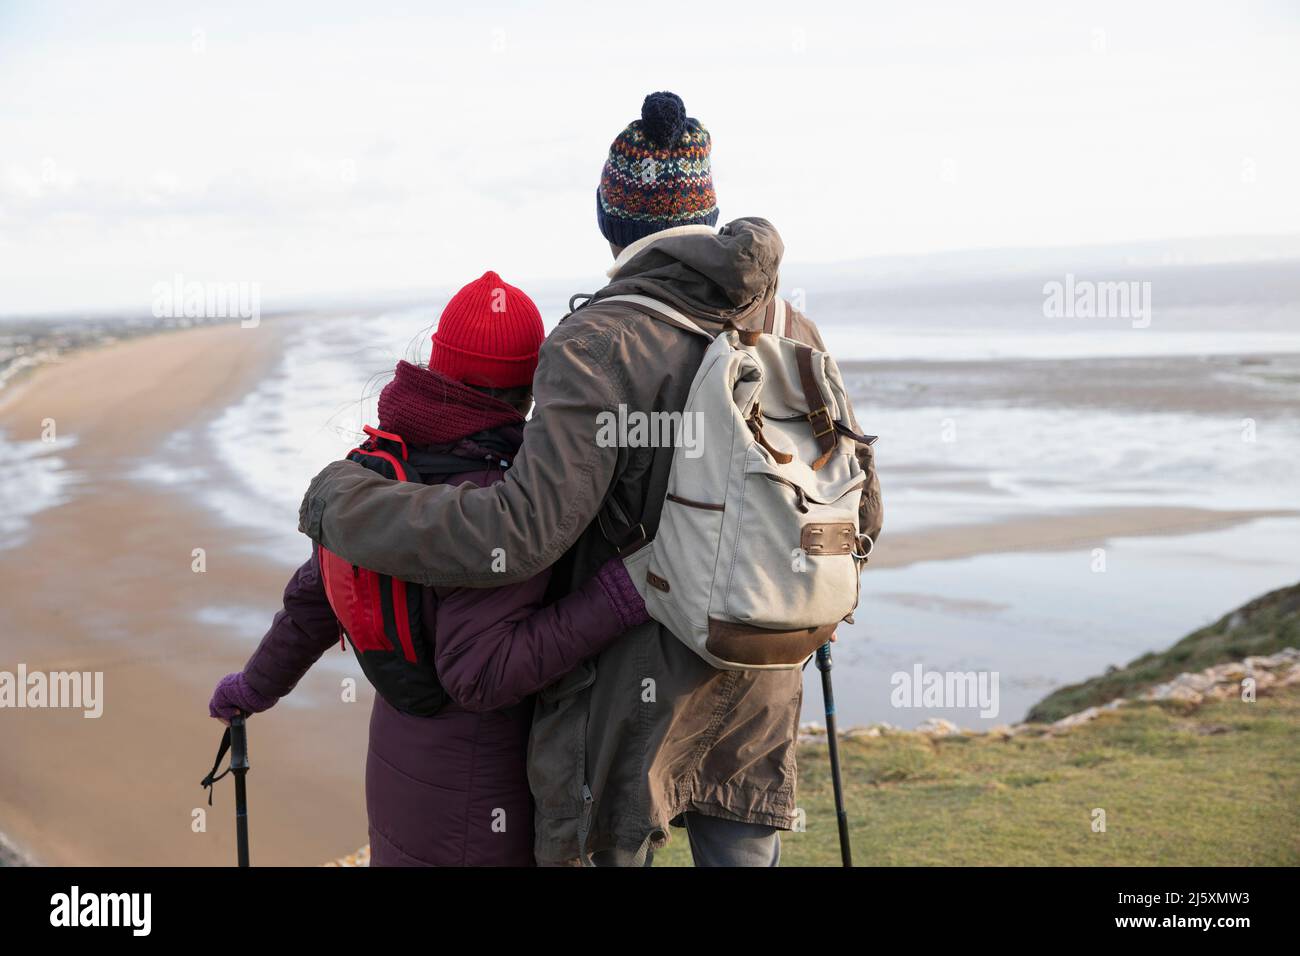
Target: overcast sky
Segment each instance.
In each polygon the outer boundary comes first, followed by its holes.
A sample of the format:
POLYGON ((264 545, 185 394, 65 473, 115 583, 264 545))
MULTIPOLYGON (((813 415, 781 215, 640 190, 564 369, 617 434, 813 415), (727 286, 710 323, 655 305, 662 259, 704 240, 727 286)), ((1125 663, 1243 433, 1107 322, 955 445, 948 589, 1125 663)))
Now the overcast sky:
POLYGON ((153 283, 172 279, 261 282, 264 309, 283 297, 421 289, 464 282, 490 267, 511 279, 592 275, 609 261, 594 219, 594 192, 608 145, 652 90, 673 89, 714 135, 714 174, 723 218, 764 215, 781 229, 791 261, 816 262, 941 250, 1300 232, 1300 5, 1295 3, 865 4, 765 3, 721 4, 462 4, 460 14, 386 13, 384 3, 17 3, 0 0, 0 313, 101 308, 149 308, 153 283))

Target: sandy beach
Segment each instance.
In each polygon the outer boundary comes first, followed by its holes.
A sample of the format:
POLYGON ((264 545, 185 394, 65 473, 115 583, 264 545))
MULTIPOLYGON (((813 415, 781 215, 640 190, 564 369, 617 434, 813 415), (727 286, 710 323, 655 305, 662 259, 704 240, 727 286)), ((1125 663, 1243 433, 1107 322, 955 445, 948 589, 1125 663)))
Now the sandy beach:
MULTIPOLYGON (((246 330, 233 325, 153 336, 82 353, 36 373, 0 402, 0 425, 14 441, 38 439, 45 419, 55 420, 66 466, 79 476, 65 503, 34 515, 26 543, 0 553, 5 599, 0 607, 0 669, 103 671, 104 716, 89 720, 73 709, 0 710, 0 828, 23 851, 44 864, 124 864, 225 865, 233 862, 232 788, 223 780, 203 832, 195 832, 194 812, 208 807, 198 782, 210 765, 221 731, 205 709, 215 679, 240 666, 253 645, 214 635, 194 621, 200 608, 265 609, 268 622, 291 566, 265 549, 266 536, 195 504, 198 488, 140 481, 139 469, 175 430, 203 424, 246 395, 278 360, 285 336, 279 320, 246 330), (206 572, 191 570, 195 547, 206 552, 206 572)), ((345 854, 365 841, 363 766, 370 696, 364 681, 355 704, 339 699, 340 668, 316 668, 291 700, 258 717, 251 726, 250 813, 254 864, 313 864, 345 854)), ((884 569, 998 552, 1080 549, 1117 537, 1190 534, 1288 512, 1170 507, 1110 507, 969 526, 919 528, 885 535, 872 563, 884 569)))
POLYGON ((1280 509, 1224 510, 1155 506, 1097 509, 1084 513, 1005 520, 973 529, 968 526, 938 527, 882 536, 880 547, 869 562, 876 568, 900 568, 924 561, 948 561, 993 553, 1073 551, 1095 548, 1114 538, 1189 534, 1226 528, 1239 523, 1260 518, 1295 516, 1297 512, 1280 509))
MULTIPOLYGON (((0 669, 104 671, 104 716, 90 720, 71 710, 5 710, 0 716, 0 825, 22 851, 44 864, 224 864, 234 859, 231 786, 220 784, 205 834, 193 832, 193 812, 208 805, 198 782, 211 764, 222 728, 206 715, 213 680, 243 662, 227 641, 212 641, 191 621, 195 608, 225 601, 273 606, 286 577, 285 567, 258 559, 253 536, 221 527, 179 493, 169 493, 127 478, 136 460, 179 425, 209 416, 250 388, 275 358, 280 333, 273 322, 254 330, 232 326, 162 335, 75 356, 62 365, 41 370, 0 408, 0 423, 18 439, 38 436, 42 419, 54 417, 60 434, 77 436, 65 459, 86 478, 70 502, 38 515, 26 546, 0 553, 6 599, 0 609, 0 669), (193 548, 206 549, 207 571, 191 570, 193 548)), ((278 707, 252 728, 251 825, 260 864, 312 863, 354 849, 366 833, 361 777, 369 696, 363 687, 359 703, 309 710, 278 707), (329 742, 328 757, 310 756, 295 741, 307 734, 329 742)), ((305 689, 338 683, 324 672, 309 675, 305 689)))

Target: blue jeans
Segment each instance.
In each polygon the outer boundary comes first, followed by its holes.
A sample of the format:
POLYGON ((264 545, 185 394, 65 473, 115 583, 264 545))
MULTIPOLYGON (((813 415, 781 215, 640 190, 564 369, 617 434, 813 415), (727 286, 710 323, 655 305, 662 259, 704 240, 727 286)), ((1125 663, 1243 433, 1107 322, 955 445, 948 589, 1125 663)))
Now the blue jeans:
MULTIPOLYGON (((780 855, 779 831, 774 827, 764 825, 738 822, 705 815, 692 811, 684 814, 687 832, 693 860, 696 867, 775 867, 779 865, 780 855)), ((636 851, 615 848, 592 853, 592 862, 597 866, 629 866, 635 863, 636 851)), ((652 866, 653 852, 645 854, 644 866, 652 866)))

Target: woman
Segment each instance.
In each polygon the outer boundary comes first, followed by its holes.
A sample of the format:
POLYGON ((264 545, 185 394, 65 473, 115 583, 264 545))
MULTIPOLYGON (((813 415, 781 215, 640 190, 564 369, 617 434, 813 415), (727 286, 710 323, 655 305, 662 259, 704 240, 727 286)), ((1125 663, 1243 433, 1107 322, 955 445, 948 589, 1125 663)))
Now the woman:
MULTIPOLYGON (((525 770, 533 694, 609 644, 626 629, 647 619, 644 605, 620 561, 612 560, 580 589, 543 608, 549 571, 522 583, 493 589, 409 589, 418 606, 418 640, 436 668, 434 690, 444 702, 430 717, 403 711, 377 693, 371 716, 366 782, 372 865, 532 865, 532 807, 525 770)), ((379 400, 379 430, 403 442, 425 483, 490 484, 501 479, 520 442, 543 330, 537 308, 522 291, 488 272, 453 296, 441 317, 427 369, 401 361, 379 400)), ((289 692, 323 652, 340 639, 338 583, 327 589, 336 557, 319 551, 295 573, 284 593, 283 608, 243 670, 221 679, 210 703, 210 715, 219 719, 264 711, 289 692)))

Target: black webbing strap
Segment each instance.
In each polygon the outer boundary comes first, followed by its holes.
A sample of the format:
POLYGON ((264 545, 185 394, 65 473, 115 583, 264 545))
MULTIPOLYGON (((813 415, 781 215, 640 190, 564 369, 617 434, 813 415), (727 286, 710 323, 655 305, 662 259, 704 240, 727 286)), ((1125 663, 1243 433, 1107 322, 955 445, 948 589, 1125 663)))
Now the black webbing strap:
POLYGON ((862 434, 855 432, 842 422, 836 420, 835 427, 837 432, 844 437, 848 438, 860 444, 868 446, 872 445, 878 440, 878 436, 862 434))
POLYGON ((213 798, 214 786, 216 782, 231 772, 232 767, 228 766, 224 772, 217 773, 219 767, 231 747, 231 729, 227 727, 221 741, 218 752, 211 771, 205 777, 201 782, 202 787, 208 790, 208 798, 209 806, 213 805, 213 798))
POLYGON ((606 526, 605 516, 609 509, 608 505, 599 510, 596 517, 597 524, 603 538, 614 547, 619 557, 625 557, 638 549, 649 540, 643 523, 639 522, 618 534, 612 533, 606 526))

